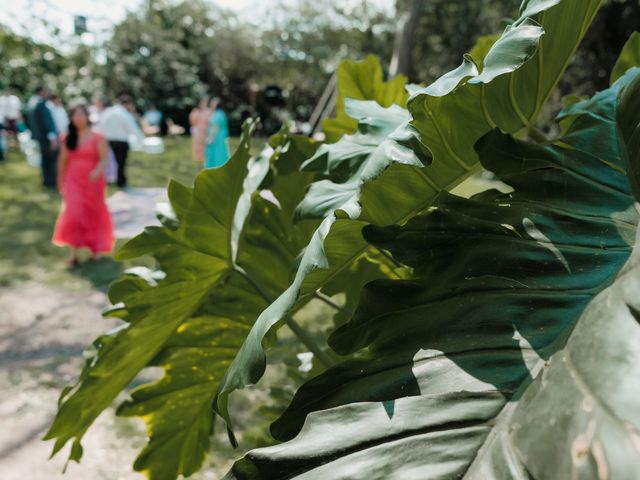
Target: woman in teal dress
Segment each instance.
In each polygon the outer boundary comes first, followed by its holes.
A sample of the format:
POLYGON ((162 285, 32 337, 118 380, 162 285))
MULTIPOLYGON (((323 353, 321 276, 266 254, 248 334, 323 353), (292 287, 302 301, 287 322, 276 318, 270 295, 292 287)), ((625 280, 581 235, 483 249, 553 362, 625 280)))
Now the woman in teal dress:
POLYGON ((217 168, 226 164, 229 159, 228 137, 229 137, 228 121, 226 115, 220 106, 220 100, 217 98, 212 98, 210 105, 210 109, 214 112, 210 117, 206 143, 204 166, 206 168, 217 168))

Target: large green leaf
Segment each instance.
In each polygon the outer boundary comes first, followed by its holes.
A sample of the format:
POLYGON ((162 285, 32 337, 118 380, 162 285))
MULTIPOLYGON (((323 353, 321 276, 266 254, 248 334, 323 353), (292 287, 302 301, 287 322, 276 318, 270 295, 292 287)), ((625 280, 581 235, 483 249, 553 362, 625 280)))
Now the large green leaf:
POLYGON ((199 469, 208 450, 212 419, 210 405, 219 382, 257 316, 288 285, 291 266, 314 225, 291 224, 293 210, 312 176, 290 168, 289 175, 276 175, 270 186, 275 200, 268 200, 257 193, 260 185, 266 181, 271 168, 281 159, 286 163, 312 153, 315 147, 301 137, 278 136, 258 157, 250 156, 250 135, 254 123, 248 123, 238 150, 225 168, 200 172, 192 189, 172 182, 168 193, 177 220, 161 227, 150 227, 126 244, 118 253, 119 258, 133 258, 150 253, 158 262, 162 271, 154 273, 138 268, 127 274, 110 288, 110 299, 115 306, 109 314, 126 320, 125 327, 96 339, 95 354, 87 364, 77 384, 63 392, 58 414, 45 438, 56 439, 54 454, 68 441, 73 440, 71 459, 79 460, 82 453, 80 441, 88 427, 145 366, 161 366, 165 373, 158 381, 141 385, 131 392, 131 399, 120 406, 118 414, 142 416, 148 425, 149 441, 135 463, 135 468, 148 474, 153 479, 173 479, 181 475, 189 475, 199 469))
MULTIPOLYGON (((411 107, 413 115, 432 100, 442 105, 437 117, 448 124, 445 131, 440 130, 441 125, 422 121, 420 115, 412 120, 397 107, 382 108, 370 102, 346 102, 349 112, 359 119, 359 133, 344 137, 336 143, 322 148, 305 166, 339 177, 313 183, 297 211, 300 218, 325 216, 306 248, 291 286, 260 315, 220 385, 214 406, 228 423, 227 398, 232 391, 257 382, 265 371, 265 357, 262 340, 272 330, 282 324, 287 312, 306 302, 309 296, 371 250, 359 232, 367 223, 382 224, 403 223, 416 214, 429 208, 439 192, 453 188, 481 168, 472 144, 492 127, 477 128, 475 118, 484 117, 482 104, 496 102, 495 108, 513 92, 514 84, 521 95, 527 80, 517 72, 534 62, 539 67, 536 73, 550 89, 558 79, 586 29, 583 25, 576 26, 576 16, 588 24, 598 7, 599 1, 558 0, 542 2, 532 1, 523 6, 523 15, 494 42, 484 39, 475 53, 479 58, 466 57, 462 65, 415 95, 411 107), (545 29, 551 28, 542 38, 548 42, 555 38, 560 43, 543 58, 534 52, 543 30, 529 16, 535 14, 545 29), (448 134, 464 139, 464 153, 450 149, 448 134), (495 94, 496 99, 481 101, 484 91, 495 94), (434 128, 441 133, 430 136, 434 128), (422 138, 422 145, 417 139, 418 132, 422 138), (501 87, 492 87, 496 81, 501 87), (419 166, 429 163, 427 169, 419 166)), ((541 101, 547 96, 540 88, 541 101)))
POLYGON ((413 117, 412 125, 419 131, 425 147, 431 151, 436 165, 454 158, 462 168, 469 168, 478 162, 473 147, 477 139, 492 129, 497 127, 506 132, 513 133, 532 128, 539 112, 561 76, 601 4, 601 0, 531 0, 523 2, 520 18, 513 25, 527 32, 528 17, 537 18, 545 33, 533 58, 520 68, 489 83, 478 80, 495 75, 487 70, 489 64, 497 71, 511 71, 510 65, 502 65, 502 61, 514 58, 513 47, 519 47, 518 42, 505 43, 498 49, 500 43, 514 35, 513 26, 508 28, 500 39, 486 52, 491 40, 482 39, 480 44, 450 78, 440 80, 424 89, 414 92, 409 102, 409 108, 413 117), (485 66, 478 77, 465 81, 468 76, 475 72, 473 64, 482 58, 485 66))
POLYGON ((630 68, 640 66, 640 32, 635 31, 630 37, 625 44, 615 65, 612 70, 610 80, 612 85, 614 83, 630 68))
POLYGON ((383 81, 383 72, 379 60, 374 55, 369 55, 364 61, 356 62, 347 60, 341 63, 336 72, 338 96, 336 102, 336 117, 323 120, 322 124, 324 132, 328 141, 334 142, 338 140, 345 134, 351 134, 355 132, 358 124, 345 110, 345 100, 349 98, 359 100, 372 100, 385 107, 389 107, 395 104, 405 107, 408 95, 405 89, 407 79, 402 74, 387 82, 383 81))
POLYGON ((613 87, 566 113, 576 116, 563 141, 547 147, 524 142, 494 131, 481 140, 476 148, 483 164, 515 189, 510 195, 489 190, 468 200, 443 193, 428 213, 413 218, 404 226, 364 228, 365 237, 415 269, 416 277, 409 281, 374 281, 367 288, 356 316, 333 334, 330 344, 343 355, 368 346, 364 357, 343 362, 304 385, 272 430, 277 437, 294 441, 250 452, 229 472, 228 479, 316 479, 585 478, 636 479, 640 452, 639 372, 640 306, 635 293, 640 283, 640 252, 634 247, 638 226, 638 213, 632 191, 640 155, 639 128, 640 68, 628 72, 613 87))
POLYGON ((337 143, 322 145, 314 155, 301 166, 303 170, 316 170, 335 177, 343 177, 347 179, 340 183, 331 179, 325 179, 314 182, 296 210, 297 218, 323 218, 329 216, 338 208, 347 212, 351 218, 357 218, 360 207, 357 202, 362 184, 375 178, 391 164, 395 163, 419 168, 429 162, 429 158, 420 148, 416 133, 409 125, 410 116, 407 110, 396 105, 386 108, 372 101, 356 101, 348 99, 346 103, 346 110, 349 115, 358 121, 359 130, 357 134, 344 136, 337 143))

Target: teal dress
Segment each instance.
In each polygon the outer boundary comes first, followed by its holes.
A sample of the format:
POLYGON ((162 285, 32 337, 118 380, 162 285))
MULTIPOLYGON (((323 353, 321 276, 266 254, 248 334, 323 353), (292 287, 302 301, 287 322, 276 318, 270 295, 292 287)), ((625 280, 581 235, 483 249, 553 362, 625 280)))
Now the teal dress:
POLYGON ((214 135, 214 130, 217 129, 213 142, 206 144, 204 166, 206 168, 216 168, 225 165, 229 159, 229 153, 228 142, 229 132, 227 116, 222 109, 217 109, 211 116, 209 123, 209 129, 207 139, 214 135))

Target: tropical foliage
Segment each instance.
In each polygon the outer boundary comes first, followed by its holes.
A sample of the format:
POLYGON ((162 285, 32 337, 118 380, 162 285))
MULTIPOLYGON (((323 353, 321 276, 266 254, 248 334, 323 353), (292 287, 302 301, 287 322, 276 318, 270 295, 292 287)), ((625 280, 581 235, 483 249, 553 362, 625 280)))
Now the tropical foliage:
POLYGON ((548 141, 535 123, 601 5, 599 0, 524 0, 519 17, 500 34, 481 38, 459 66, 428 86, 408 85, 403 77, 384 82, 376 59, 344 64, 339 71, 340 99, 336 118, 325 124, 331 143, 320 143, 282 131, 256 156, 250 155, 253 121, 245 124, 241 145, 225 168, 200 173, 192 188, 173 183, 168 188, 174 214, 161 216, 161 227, 150 227, 119 250, 120 258, 155 257, 158 270, 133 269, 110 288, 111 314, 124 320, 122 328, 99 337, 78 382, 61 394, 59 412, 46 437, 55 440, 54 453, 71 441, 71 460, 81 459, 81 438, 96 418, 147 367, 162 367, 162 378, 136 387, 118 410, 119 415, 143 417, 150 439, 133 466, 155 480, 188 476, 199 469, 209 449, 214 410, 225 421, 231 442, 236 443, 228 395, 261 380, 267 365, 265 350, 277 341, 277 330, 286 324, 313 355, 315 366, 270 432, 283 444, 251 451, 233 466, 229 479, 340 478, 633 478, 640 455, 637 445, 640 416, 636 403, 639 329, 636 297, 638 253, 634 249, 638 217, 640 142, 640 74, 636 36, 629 41, 612 76, 616 83, 588 100, 571 100, 558 116, 562 137, 548 141), (294 317, 314 300, 331 306, 336 314, 323 324, 332 331, 326 340, 310 334, 294 317), (467 199, 448 193, 484 169, 495 173, 509 193, 489 189, 467 199))
POLYGON ((640 454, 632 442, 640 424, 634 398, 639 389, 635 380, 638 362, 638 304, 632 292, 637 284, 638 251, 632 253, 639 219, 633 192, 633 161, 638 159, 640 69, 633 69, 609 90, 562 113, 573 118, 572 128, 556 144, 545 146, 519 140, 494 130, 476 145, 482 163, 515 189, 512 193, 484 192, 468 200, 442 192, 428 213, 414 217, 405 226, 365 227, 364 237, 414 269, 414 277, 406 280, 381 280, 368 284, 354 318, 331 335, 330 346, 344 356, 367 347, 366 356, 342 362, 305 384, 272 429, 276 438, 287 440, 301 433, 289 443, 251 452, 235 466, 230 478, 336 478, 527 478, 597 478, 604 470, 613 478, 634 478, 640 454))

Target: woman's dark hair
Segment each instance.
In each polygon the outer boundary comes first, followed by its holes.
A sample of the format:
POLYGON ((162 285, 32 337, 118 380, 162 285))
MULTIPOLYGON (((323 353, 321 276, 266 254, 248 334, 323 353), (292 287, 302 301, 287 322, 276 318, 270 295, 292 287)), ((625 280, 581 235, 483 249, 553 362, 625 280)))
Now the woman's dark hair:
POLYGON ((73 122, 73 116, 76 110, 82 110, 88 118, 89 116, 88 108, 84 104, 80 103, 70 108, 69 113, 69 117, 70 119, 68 129, 68 133, 66 137, 66 145, 69 150, 76 150, 78 143, 78 133, 77 128, 73 122))

